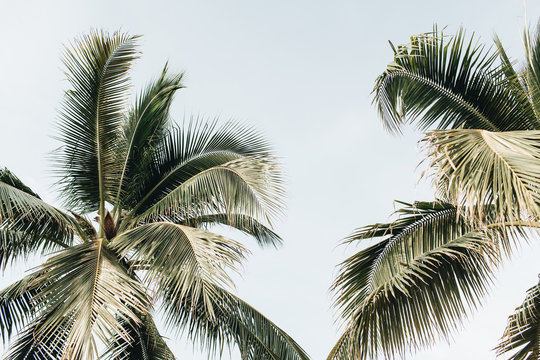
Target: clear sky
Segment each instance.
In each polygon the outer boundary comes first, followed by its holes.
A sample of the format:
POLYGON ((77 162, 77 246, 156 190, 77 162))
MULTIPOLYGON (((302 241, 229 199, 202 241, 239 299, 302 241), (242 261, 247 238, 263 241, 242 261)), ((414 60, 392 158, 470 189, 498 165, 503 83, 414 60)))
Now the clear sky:
MULTIPOLYGON (((463 26, 490 45, 493 32, 497 32, 514 58, 521 58, 521 32, 525 23, 523 0, 293 1, 134 1, 0 1, 0 164, 9 168, 48 200, 56 202, 47 155, 58 144, 53 138, 56 113, 66 82, 61 70, 60 56, 63 44, 92 28, 119 29, 144 36, 141 41, 142 57, 134 69, 133 78, 136 89, 158 74, 168 59, 171 70, 185 70, 187 87, 178 94, 171 113, 178 120, 190 114, 239 119, 262 130, 273 143, 287 174, 287 216, 275 227, 286 243, 281 249, 260 251, 249 241, 253 253, 238 284, 238 293, 293 336, 314 359, 324 359, 339 335, 328 290, 335 273, 335 265, 357 249, 337 247, 339 241, 357 227, 386 220, 393 210, 393 199, 408 201, 433 199, 432 190, 427 182, 419 181, 421 170, 416 168, 423 156, 417 144, 421 134, 412 130, 401 137, 393 137, 384 132, 371 102, 370 93, 375 79, 393 57, 387 39, 397 44, 407 42, 409 35, 431 30, 433 23, 447 27, 450 33, 463 26)), ((494 359, 493 349, 504 328, 507 317, 524 298, 525 290, 537 282, 539 244, 525 247, 505 266, 484 305, 455 337, 454 341, 414 355, 410 359, 494 359)), ((170 344, 180 359, 205 359, 207 355, 192 351, 191 343, 171 335, 170 344)), ((527 16, 534 24, 540 16, 540 1, 528 1, 527 16)), ((4 274, 0 284, 5 285, 22 275, 23 265, 4 274)))

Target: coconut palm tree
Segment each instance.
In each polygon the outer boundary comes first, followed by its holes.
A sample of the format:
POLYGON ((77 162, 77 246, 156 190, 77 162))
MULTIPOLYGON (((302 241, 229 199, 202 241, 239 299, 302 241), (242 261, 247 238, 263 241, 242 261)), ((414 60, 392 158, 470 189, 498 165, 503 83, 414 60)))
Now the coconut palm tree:
MULTIPOLYGON (((525 62, 515 68, 497 37, 494 49, 486 49, 461 30, 454 36, 447 36, 435 28, 433 32, 412 37, 410 44, 393 47, 394 59, 377 79, 374 91, 374 101, 384 125, 392 133, 399 133, 406 124, 414 124, 427 133, 422 141, 427 152, 427 161, 436 191, 436 202, 401 203, 394 221, 366 226, 357 230, 344 243, 366 244, 363 249, 343 262, 334 284, 335 302, 344 324, 344 332, 327 359, 365 359, 402 357, 418 349, 450 336, 482 301, 493 279, 493 271, 510 253, 515 242, 536 236, 534 231, 540 223, 540 36, 525 32, 525 62)), ((509 324, 497 349, 498 354, 507 354, 512 359, 540 359, 540 291, 537 285, 529 291, 526 300, 509 319, 509 324)))
POLYGON ((126 107, 130 67, 138 55, 136 44, 138 37, 94 30, 67 47, 63 57, 70 88, 65 94, 60 113, 58 140, 63 144, 53 155, 63 207, 59 208, 45 202, 8 169, 0 170, 0 265, 4 268, 31 254, 47 254, 46 261, 23 278, 0 292, 0 328, 4 342, 15 335, 7 359, 95 359, 99 357, 114 359, 175 359, 152 318, 158 309, 168 327, 182 331, 212 354, 218 355, 228 346, 237 346, 243 359, 308 359, 307 355, 293 339, 253 307, 232 293, 231 271, 236 271, 248 252, 246 247, 237 241, 210 231, 214 225, 224 225, 252 236, 260 246, 278 246, 282 239, 267 226, 282 209, 282 188, 280 170, 272 156, 268 143, 254 129, 232 122, 219 125, 214 121, 187 120, 181 128, 170 122, 169 109, 175 92, 183 87, 183 74, 172 74, 166 69, 137 96, 133 106, 126 107))

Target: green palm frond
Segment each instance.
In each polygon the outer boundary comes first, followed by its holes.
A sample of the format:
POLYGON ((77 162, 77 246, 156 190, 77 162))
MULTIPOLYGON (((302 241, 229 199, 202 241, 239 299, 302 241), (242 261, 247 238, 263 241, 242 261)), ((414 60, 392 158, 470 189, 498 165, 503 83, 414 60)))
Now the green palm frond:
POLYGON ((9 340, 12 334, 16 331, 21 331, 29 320, 33 318, 37 312, 36 304, 33 300, 37 293, 38 289, 35 283, 36 275, 31 274, 7 287, 0 291, 0 330, 2 335, 2 339, 4 343, 9 340))
POLYGON ((505 355, 509 352, 516 351, 507 359, 512 360, 536 360, 540 358, 540 285, 536 285, 527 291, 527 295, 523 304, 516 308, 515 313, 509 317, 508 324, 503 337, 496 349, 498 355, 505 355))
POLYGON ((458 214, 457 209, 450 204, 421 202, 412 206, 408 204, 400 211, 401 217, 393 223, 367 226, 352 235, 348 242, 367 239, 382 238, 376 243, 357 253, 342 263, 340 272, 333 286, 336 296, 336 304, 347 324, 346 331, 348 335, 342 338, 328 359, 368 359, 383 355, 387 358, 392 358, 414 349, 431 345, 436 339, 448 337, 467 315, 468 310, 476 307, 491 283, 492 272, 498 263, 503 252, 499 233, 485 229, 476 229, 466 220, 458 214), (348 357, 343 358, 345 352, 348 357))
POLYGON ((138 219, 151 219, 163 216, 179 216, 178 209, 186 213, 185 217, 201 214, 223 212, 229 215, 242 214, 270 223, 272 219, 280 214, 282 207, 282 197, 281 174, 275 161, 267 156, 251 156, 240 158, 215 165, 201 171, 197 171, 140 215, 138 219))
POLYGON ((124 320, 124 326, 130 334, 130 336, 133 340, 129 342, 125 341, 122 337, 116 336, 110 342, 107 350, 102 358, 104 359, 125 360, 175 360, 174 355, 159 332, 150 314, 139 314, 141 324, 127 323, 124 320))
POLYGON ((483 219, 486 207, 492 206, 495 210, 495 221, 504 222, 534 221, 540 217, 540 145, 540 131, 491 132, 482 130, 461 130, 441 130, 428 133, 426 139, 431 165, 435 170, 436 184, 444 184, 440 190, 443 195, 452 198, 466 211, 467 215, 476 219, 483 219))
POLYGON ((23 331, 12 345, 6 360, 34 360, 71 359, 62 355, 65 353, 65 346, 69 330, 60 325, 57 331, 58 335, 55 337, 42 338, 38 340, 36 330, 51 318, 55 316, 52 312, 38 317, 23 331))
POLYGON ((119 146, 120 158, 122 165, 118 191, 113 204, 123 209, 123 204, 130 205, 130 200, 134 199, 133 195, 138 187, 142 177, 151 163, 157 146, 162 142, 168 128, 169 114, 169 109, 176 91, 184 87, 182 83, 184 73, 169 75, 166 65, 159 78, 147 86, 136 99, 134 105, 128 114, 127 119, 122 128, 122 138, 119 146))
POLYGON ((345 331, 338 340, 330 352, 327 358, 328 359, 342 360, 351 359, 350 349, 354 347, 352 344, 353 341, 352 336, 352 329, 346 329, 345 331))
POLYGON ((477 45, 473 37, 467 39, 463 30, 459 30, 455 36, 450 37, 436 29, 431 33, 412 36, 410 45, 402 45, 395 49, 394 60, 383 74, 378 77, 374 90, 374 101, 385 126, 392 132, 399 132, 405 122, 417 122, 419 128, 426 129, 435 126, 439 128, 470 128, 494 131, 524 130, 538 128, 539 123, 528 101, 523 101, 524 88, 508 88, 504 71, 495 62, 499 53, 492 51, 488 51, 482 46, 477 45), (514 96, 516 92, 522 93, 519 97, 514 96))
MULTIPOLYGON (((211 303, 212 293, 207 290, 206 283, 210 283, 230 286, 234 284, 226 270, 237 270, 239 264, 244 258, 245 248, 238 242, 204 230, 187 226, 165 222, 157 222, 140 226, 120 235, 114 239, 112 246, 121 256, 129 258, 132 263, 142 265, 142 269, 147 270, 144 280, 156 292, 168 291, 174 299, 180 302, 184 300, 187 293, 198 299, 201 298, 208 307, 208 311, 212 312, 211 303)), ((197 303, 195 299, 190 302, 197 303)))
POLYGON ((123 111, 128 94, 129 83, 127 75, 132 63, 138 57, 134 44, 137 37, 119 33, 109 34, 105 32, 93 31, 79 39, 69 48, 65 49, 64 60, 67 78, 72 88, 66 94, 60 114, 60 133, 59 140, 64 144, 56 158, 59 166, 57 170, 61 178, 61 190, 67 206, 75 210, 79 209, 85 212, 99 210, 104 213, 104 202, 114 200, 121 170, 116 154, 120 134, 119 127, 123 119, 123 111))
POLYGON ((536 118, 540 118, 540 21, 536 28, 536 33, 531 33, 529 29, 525 29, 523 38, 525 47, 525 70, 522 77, 524 84, 528 90, 528 94, 530 98, 530 101, 535 110, 536 118))
POLYGON ((62 346, 64 358, 83 359, 95 359, 98 355, 98 341, 106 342, 114 333, 130 342, 130 334, 121 324, 119 318, 128 319, 136 323, 141 322, 135 313, 146 311, 148 304, 147 296, 140 285, 131 278, 112 252, 104 246, 102 240, 81 244, 62 251, 47 261, 41 268, 35 282, 48 284, 40 288, 35 298, 38 306, 44 306, 43 319, 33 331, 36 343, 42 342, 56 348, 62 346))
POLYGON ((186 301, 179 302, 168 293, 162 298, 165 304, 174 304, 174 306, 168 306, 166 311, 169 322, 182 328, 194 341, 198 341, 203 349, 212 354, 221 353, 227 345, 234 343, 240 351, 242 360, 305 360, 310 359, 305 351, 285 332, 250 305, 228 291, 213 284, 208 284, 207 287, 211 288, 214 295, 211 299, 213 312, 209 313, 206 306, 202 300, 192 296, 186 296, 186 301), (189 301, 194 299, 199 301, 194 304, 189 301))
POLYGON ((141 178, 139 190, 133 189, 133 193, 138 197, 137 202, 133 204, 132 214, 144 214, 148 216, 170 215, 173 210, 185 211, 186 216, 200 215, 210 212, 242 213, 246 215, 266 218, 275 216, 281 211, 283 190, 281 184, 281 173, 273 158, 269 156, 269 145, 255 130, 231 121, 220 126, 215 122, 206 123, 199 121, 191 121, 185 129, 173 129, 156 151, 154 163, 143 172, 146 178, 141 178), (202 186, 208 186, 203 193, 202 186))
POLYGON ((66 247, 72 243, 74 235, 78 230, 77 224, 71 217, 40 199, 38 195, 29 188, 23 182, 7 169, 1 169, 0 174, 0 267, 4 267, 7 263, 21 255, 27 255, 39 249, 50 250, 66 247))
POLYGON ((255 238, 258 243, 261 247, 271 246, 276 247, 282 244, 282 239, 273 231, 256 220, 252 217, 246 215, 236 214, 226 215, 228 214, 209 214, 179 220, 187 225, 206 228, 206 227, 214 225, 225 225, 236 229, 255 238))

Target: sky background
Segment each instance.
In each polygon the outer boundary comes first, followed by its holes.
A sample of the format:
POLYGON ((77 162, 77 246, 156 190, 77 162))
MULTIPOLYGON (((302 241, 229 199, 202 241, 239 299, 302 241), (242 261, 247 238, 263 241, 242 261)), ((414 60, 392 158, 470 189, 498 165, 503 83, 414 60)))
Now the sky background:
MULTIPOLYGON (((286 172, 287 214, 275 227, 286 243, 280 250, 257 250, 253 241, 246 240, 253 253, 237 283, 240 295, 294 337, 314 359, 324 359, 339 335, 328 289, 336 273, 335 266, 359 248, 338 246, 339 242, 357 227, 387 220, 394 209, 393 200, 413 201, 434 199, 428 181, 420 181, 422 153, 417 143, 422 134, 411 129, 399 138, 385 133, 371 103, 370 93, 376 78, 393 58, 387 40, 397 44, 406 43, 410 35, 430 31, 435 23, 453 33, 461 26, 478 34, 483 42, 491 45, 492 33, 497 32, 514 60, 522 57, 521 33, 525 23, 525 8, 522 0, 330 1, 84 1, 0 1, 0 130, 0 165, 8 167, 47 200, 57 204, 47 155, 60 144, 54 140, 54 126, 61 97, 68 84, 64 79, 60 60, 62 45, 92 28, 123 31, 144 35, 140 42, 143 55, 134 68, 132 79, 137 90, 158 74, 168 59, 171 71, 186 71, 186 88, 178 93, 171 115, 178 121, 191 114, 240 120, 261 130, 273 144, 286 172)), ((504 329, 507 317, 524 300, 525 290, 537 283, 539 248, 538 239, 532 239, 533 244, 524 247, 504 266, 483 306, 454 337, 454 341, 411 355, 409 359, 494 359, 493 349, 504 329)), ((184 338, 167 331, 169 343, 180 359, 206 359, 207 355, 198 351, 184 338)), ((7 285, 24 274, 25 265, 4 272, 0 285, 7 285)), ((540 1, 528 1, 527 16, 535 25, 540 15, 540 1)))

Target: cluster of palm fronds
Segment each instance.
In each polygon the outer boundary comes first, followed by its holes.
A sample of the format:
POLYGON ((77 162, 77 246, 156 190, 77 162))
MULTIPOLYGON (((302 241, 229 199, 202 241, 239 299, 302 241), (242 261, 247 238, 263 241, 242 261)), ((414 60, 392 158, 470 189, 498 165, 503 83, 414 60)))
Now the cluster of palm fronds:
MULTIPOLYGON (((384 124, 390 132, 399 132, 406 123, 416 123, 421 130, 433 128, 424 139, 439 201, 403 204, 395 221, 360 228, 345 243, 369 242, 367 247, 343 262, 334 285, 337 306, 345 323, 345 331, 327 359, 354 359, 393 358, 432 344, 442 338, 447 338, 479 304, 491 285, 494 270, 511 252, 514 242, 532 235, 526 230, 540 227, 540 73, 540 33, 531 36, 527 30, 524 37, 526 60, 522 67, 515 68, 498 39, 494 50, 484 48, 460 31, 454 36, 447 36, 436 29, 431 33, 413 36, 410 44, 394 47, 394 60, 377 80, 374 92, 374 99, 384 124)), ((516 350, 511 359, 540 359, 539 291, 536 287, 531 289, 526 301, 512 316, 497 351, 501 354, 516 350)))
POLYGON ((230 121, 220 126, 213 121, 192 120, 179 127, 170 122, 169 109, 175 92, 183 87, 183 74, 170 74, 167 68, 137 96, 134 105, 127 107, 130 68, 137 56, 136 37, 118 33, 92 32, 68 47, 63 58, 71 88, 66 93, 61 110, 59 138, 63 145, 55 154, 55 169, 60 177, 57 185, 63 197, 65 211, 49 205, 8 170, 0 170, 0 267, 34 253, 48 254, 44 264, 0 293, 0 328, 4 342, 16 334, 8 359, 94 359, 101 355, 113 359, 175 359, 151 317, 159 310, 170 327, 182 330, 205 349, 218 355, 227 346, 237 345, 243 359, 307 359, 307 355, 291 337, 247 303, 231 293, 232 281, 230 272, 237 270, 248 251, 241 243, 209 231, 210 225, 221 224, 237 229, 255 238, 261 246, 277 246, 282 240, 267 226, 282 209, 282 190, 280 170, 271 154, 269 144, 253 129, 230 121))

